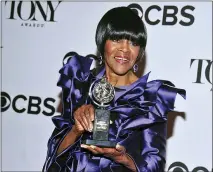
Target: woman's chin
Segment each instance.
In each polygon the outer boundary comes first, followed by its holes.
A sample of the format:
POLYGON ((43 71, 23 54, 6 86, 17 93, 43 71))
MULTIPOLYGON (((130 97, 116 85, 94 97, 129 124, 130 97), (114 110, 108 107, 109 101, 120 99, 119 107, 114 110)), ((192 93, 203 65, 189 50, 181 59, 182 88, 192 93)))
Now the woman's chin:
POLYGON ((114 70, 114 73, 117 75, 123 76, 127 74, 127 73, 131 71, 129 70, 125 69, 127 70, 114 70))

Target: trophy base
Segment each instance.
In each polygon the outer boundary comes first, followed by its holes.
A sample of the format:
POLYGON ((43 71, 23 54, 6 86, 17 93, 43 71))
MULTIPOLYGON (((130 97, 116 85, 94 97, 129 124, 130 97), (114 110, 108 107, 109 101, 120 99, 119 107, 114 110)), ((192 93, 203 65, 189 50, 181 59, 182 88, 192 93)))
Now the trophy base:
POLYGON ((90 140, 89 139, 82 141, 83 144, 90 145, 94 145, 100 147, 106 147, 115 148, 117 143, 112 141, 102 140, 90 140))

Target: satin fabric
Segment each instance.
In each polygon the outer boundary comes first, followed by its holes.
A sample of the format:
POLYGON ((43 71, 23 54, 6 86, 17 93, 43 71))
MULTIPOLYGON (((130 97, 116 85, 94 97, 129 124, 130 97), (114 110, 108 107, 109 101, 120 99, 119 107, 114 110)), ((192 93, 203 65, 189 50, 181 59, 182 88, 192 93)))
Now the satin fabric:
MULTIPOLYGON (((137 81, 130 85, 117 88, 115 86, 115 97, 114 99, 108 108, 111 112, 111 119, 113 123, 110 125, 109 136, 109 140, 115 141, 124 146, 128 155, 132 158, 139 172, 163 172, 166 161, 165 159, 166 153, 166 129, 167 113, 174 109, 175 98, 178 92, 185 99, 185 90, 176 88, 171 82, 162 80, 155 80, 147 82, 150 73, 148 73, 137 80, 137 81)), ((88 138, 92 139, 92 133, 87 132, 77 139, 75 143, 71 145, 58 155, 56 155, 56 151, 59 145, 68 132, 70 131, 74 123, 73 114, 76 109, 82 105, 91 103, 88 93, 89 87, 92 82, 100 78, 105 74, 105 70, 104 66, 96 72, 89 70, 93 60, 79 55, 76 55, 67 62, 59 72, 61 74, 57 85, 62 88, 63 98, 63 111, 62 115, 53 117, 52 120, 55 126, 55 129, 48 142, 48 150, 46 160, 42 171, 55 172, 53 171, 62 172, 118 172, 130 171, 129 169, 103 156, 95 156, 88 151, 80 147, 81 141, 88 138)))

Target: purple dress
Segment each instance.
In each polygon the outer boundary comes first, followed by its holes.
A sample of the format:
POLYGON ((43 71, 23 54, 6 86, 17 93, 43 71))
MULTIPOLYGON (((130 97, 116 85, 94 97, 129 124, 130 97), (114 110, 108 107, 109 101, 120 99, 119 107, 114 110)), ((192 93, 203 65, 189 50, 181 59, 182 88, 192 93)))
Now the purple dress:
MULTIPOLYGON (((147 82, 149 74, 146 74, 129 86, 123 86, 115 89, 115 98, 108 108, 111 112, 112 122, 110 125, 109 136, 109 140, 115 141, 126 148, 126 152, 130 155, 136 166, 138 172, 163 172, 165 166, 167 126, 167 112, 174 110, 174 103, 177 92, 185 98, 185 90, 176 88, 174 86, 171 82, 162 80, 155 80, 147 82)), ((81 141, 85 139, 92 138, 92 133, 86 132, 73 144, 68 147, 58 155, 56 155, 56 151, 59 145, 68 132, 70 131, 74 123, 73 112, 82 105, 91 103, 88 93, 89 87, 92 82, 102 77, 105 73, 105 69, 103 66, 96 74, 90 68, 93 60, 92 59, 80 56, 73 56, 63 67, 60 71, 60 78, 57 85, 62 87, 63 99, 63 111, 62 115, 53 117, 52 120, 55 125, 55 129, 48 142, 48 148, 46 160, 43 167, 43 171, 52 172, 125 172, 130 170, 106 157, 94 155, 88 151, 80 147, 81 141)))

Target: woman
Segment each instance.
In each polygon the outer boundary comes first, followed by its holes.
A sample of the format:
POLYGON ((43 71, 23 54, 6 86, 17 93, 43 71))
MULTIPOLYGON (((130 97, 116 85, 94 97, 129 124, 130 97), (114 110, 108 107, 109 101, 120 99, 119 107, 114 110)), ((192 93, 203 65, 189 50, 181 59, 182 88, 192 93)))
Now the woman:
POLYGON ((145 50, 147 39, 147 33, 143 22, 132 10, 127 7, 118 7, 110 10, 103 16, 98 25, 96 32, 96 43, 103 62, 101 66, 91 71, 90 67, 93 60, 76 54, 63 67, 60 71, 61 75, 58 84, 63 89, 63 112, 62 116, 53 117, 53 121, 56 127, 51 137, 48 142, 48 149, 46 161, 42 171, 54 172, 52 171, 72 172, 81 171, 94 172, 125 171, 156 172, 164 171, 166 147, 166 129, 167 113, 174 108, 174 103, 177 92, 185 98, 185 91, 180 89, 175 88, 171 82, 158 80, 147 82, 149 73, 139 78, 134 74, 137 68, 136 63, 143 55, 145 50), (111 123, 109 129, 109 140, 117 142, 116 148, 105 148, 92 145, 81 144, 83 140, 92 138, 92 133, 94 117, 94 106, 92 101, 88 94, 90 85, 105 76, 108 82, 115 88, 115 96, 111 103, 107 108, 111 114, 111 123))

